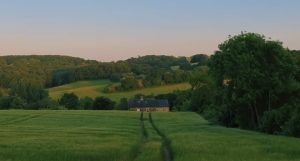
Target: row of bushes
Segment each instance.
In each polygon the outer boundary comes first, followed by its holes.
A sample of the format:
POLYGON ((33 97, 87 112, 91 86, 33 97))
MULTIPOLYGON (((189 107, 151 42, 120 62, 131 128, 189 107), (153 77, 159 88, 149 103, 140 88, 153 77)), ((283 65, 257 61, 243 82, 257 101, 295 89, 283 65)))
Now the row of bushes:
POLYGON ((89 97, 79 98, 76 94, 72 93, 65 93, 61 98, 60 100, 56 101, 48 97, 42 99, 35 102, 29 102, 22 98, 18 96, 4 96, 0 97, 0 110, 15 109, 37 110, 46 109, 58 110, 62 109, 79 110, 128 110, 128 103, 127 98, 123 98, 121 99, 119 104, 113 101, 108 98, 102 97, 97 97, 94 99, 89 97))
POLYGON ((119 104, 115 104, 117 103, 113 101, 108 98, 104 97, 97 97, 94 99, 90 97, 79 98, 76 94, 72 93, 65 93, 61 98, 59 101, 59 104, 67 109, 71 109, 76 110, 76 109, 87 110, 111 110, 115 109, 120 110, 126 110, 128 109, 128 105, 127 100, 128 99, 124 98, 121 99, 119 104))
POLYGON ((59 105, 58 105, 57 101, 55 101, 48 97, 42 99, 35 102, 29 102, 22 98, 18 96, 2 96, 4 97, 0 97, 0 109, 4 110, 5 109, 26 109, 30 110, 47 109, 53 109, 58 108, 59 105))

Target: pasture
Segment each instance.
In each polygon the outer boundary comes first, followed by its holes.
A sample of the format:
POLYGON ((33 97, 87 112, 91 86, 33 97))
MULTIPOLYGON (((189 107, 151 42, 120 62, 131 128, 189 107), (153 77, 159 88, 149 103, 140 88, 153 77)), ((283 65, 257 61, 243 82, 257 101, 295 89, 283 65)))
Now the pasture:
POLYGON ((45 110, 37 111, 9 110, 2 110, 0 114, 0 161, 161 161, 165 160, 184 161, 289 161, 296 161, 300 160, 300 139, 290 137, 278 136, 273 136, 254 132, 211 125, 199 115, 195 113, 186 112, 152 113, 150 118, 149 113, 144 113, 117 111, 49 111, 45 110), (168 157, 166 150, 170 152, 168 157))
POLYGON ((171 142, 171 144, 173 155, 175 161, 300 161, 300 139, 290 137, 269 135, 245 130, 236 129, 210 125, 209 123, 197 114, 188 112, 186 113, 152 113, 153 119, 158 128, 166 135, 171 142))
POLYGON ((114 160, 118 161, 125 160, 132 160, 136 155, 136 149, 140 139, 139 117, 138 113, 124 112, 111 112, 79 111, 0 111, 0 161, 90 161, 101 160, 105 161, 114 160))
POLYGON ((120 102, 119 101, 122 97, 129 98, 133 97, 137 94, 141 93, 145 95, 149 95, 153 94, 153 95, 170 93, 177 90, 183 90, 190 89, 191 87, 189 83, 184 83, 154 87, 147 88, 130 91, 123 92, 109 93, 104 93, 103 90, 105 86, 111 83, 109 80, 96 80, 92 81, 81 81, 61 86, 48 89, 50 97, 54 99, 58 99, 65 93, 69 93, 73 92, 81 98, 87 96, 94 98, 98 96, 102 96, 107 97, 111 99, 116 102, 120 102))

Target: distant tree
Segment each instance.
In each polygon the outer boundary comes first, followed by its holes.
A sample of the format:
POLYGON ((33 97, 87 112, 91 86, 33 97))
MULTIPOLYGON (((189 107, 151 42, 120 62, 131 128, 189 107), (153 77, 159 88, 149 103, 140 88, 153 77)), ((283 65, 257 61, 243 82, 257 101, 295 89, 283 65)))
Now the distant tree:
POLYGON ((108 84, 108 85, 104 87, 103 92, 106 93, 110 93, 117 92, 119 89, 121 87, 115 84, 108 84))
POLYGON ((61 70, 55 71, 52 77, 52 86, 57 86, 73 82, 75 81, 75 70, 73 69, 65 69, 61 70))
POLYGON ((80 102, 80 105, 82 109, 88 110, 92 110, 93 109, 93 105, 94 101, 91 97, 83 97, 85 98, 81 98, 79 102, 80 102))
POLYGON ((33 82, 22 81, 18 81, 15 86, 12 87, 10 93, 11 96, 16 96, 21 98, 25 100, 29 103, 36 102, 41 100, 47 97, 48 97, 48 91, 45 90, 42 86, 37 83, 33 82))
POLYGON ((183 70, 179 70, 181 69, 173 71, 174 75, 173 73, 173 78, 175 83, 179 83, 188 81, 190 76, 188 73, 183 70))
POLYGON ((126 98, 122 98, 121 97, 119 106, 120 110, 128 110, 128 99, 126 98))
POLYGON ((173 111, 173 107, 177 105, 175 103, 178 96, 176 93, 177 92, 171 92, 173 93, 164 94, 160 94, 156 96, 155 95, 155 99, 167 99, 169 103, 171 111, 172 109, 173 111))
POLYGON ((174 106, 173 108, 179 111, 192 111, 190 104, 191 100, 190 101, 191 95, 191 91, 189 90, 185 90, 187 91, 176 91, 174 92, 176 95, 177 96, 175 101, 174 102, 174 106))
POLYGON ((186 57, 179 57, 173 65, 177 65, 181 68, 180 69, 184 70, 188 70, 191 69, 191 66, 186 57))
POLYGON ((19 97, 12 97, 12 99, 10 103, 10 108, 13 109, 24 109, 26 106, 26 101, 23 99, 19 97))
POLYGON ((79 99, 77 95, 73 93, 65 93, 61 98, 59 101, 59 104, 64 106, 68 109, 78 109, 79 105, 79 99))
POLYGON ((198 65, 203 66, 201 65, 206 65, 208 61, 209 57, 208 55, 202 54, 198 54, 191 57, 191 63, 198 63, 198 65))
POLYGON ((165 74, 164 72, 163 79, 166 84, 169 84, 174 83, 173 74, 170 72, 166 72, 165 74))
POLYGON ((36 107, 36 109, 54 109, 58 107, 59 105, 59 103, 58 102, 54 100, 49 97, 45 98, 33 104, 35 105, 31 106, 32 107, 36 107))
POLYGON ((4 90, 1 86, 0 88, 0 97, 4 96, 5 94, 4 90))
POLYGON ((102 97, 96 97, 93 104, 93 109, 96 110, 110 110, 114 109, 115 102, 114 102, 108 98, 102 97))
POLYGON ((190 106, 192 106, 189 108, 193 111, 194 111, 202 113, 206 111, 206 110, 210 110, 210 104, 212 104, 214 95, 215 93, 215 88, 213 83, 213 79, 210 76, 208 72, 208 70, 209 70, 207 66, 201 66, 194 69, 191 75, 190 81, 191 87, 192 85, 192 90, 190 106))
POLYGON ((109 79, 113 82, 119 82, 121 78, 121 75, 118 73, 112 73, 109 79))
POLYGON ((0 109, 9 109, 11 107, 11 103, 13 98, 9 96, 2 96, 4 97, 0 97, 0 109))
POLYGON ((124 90, 128 90, 137 89, 139 86, 139 82, 134 76, 130 75, 123 77, 121 81, 121 88, 124 90))

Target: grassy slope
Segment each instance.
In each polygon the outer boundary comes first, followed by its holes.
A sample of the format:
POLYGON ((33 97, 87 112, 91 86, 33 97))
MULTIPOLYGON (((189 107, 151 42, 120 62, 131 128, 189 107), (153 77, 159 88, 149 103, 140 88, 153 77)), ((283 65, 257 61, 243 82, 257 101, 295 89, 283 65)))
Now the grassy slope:
POLYGON ((156 125, 171 141, 171 148, 172 146, 175 161, 185 161, 189 160, 206 161, 293 161, 300 161, 300 139, 281 136, 274 136, 248 131, 238 129, 234 129, 216 126, 212 126, 206 121, 194 113, 153 113, 152 116, 156 125))
POLYGON ((158 87, 154 87, 137 90, 125 92, 109 93, 102 93, 103 89, 106 85, 110 83, 110 81, 106 80, 99 80, 95 81, 82 81, 73 83, 66 85, 61 86, 52 88, 49 89, 49 93, 52 98, 56 99, 60 98, 63 94, 64 93, 73 92, 79 96, 80 97, 88 96, 91 97, 103 96, 108 97, 113 100, 117 102, 123 97, 127 97, 128 98, 132 97, 137 94, 141 93, 146 95, 155 94, 159 94, 168 93, 172 92, 176 90, 182 90, 189 89, 190 87, 191 86, 187 83, 183 83, 179 84, 162 86, 158 87))

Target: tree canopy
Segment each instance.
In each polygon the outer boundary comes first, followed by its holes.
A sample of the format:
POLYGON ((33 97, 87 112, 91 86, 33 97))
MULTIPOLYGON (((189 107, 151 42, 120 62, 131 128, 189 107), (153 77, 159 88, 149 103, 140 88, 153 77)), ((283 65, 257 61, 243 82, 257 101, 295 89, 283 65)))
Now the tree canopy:
POLYGON ((300 126, 295 126, 299 121, 300 87, 300 83, 298 79, 299 69, 298 55, 283 47, 281 42, 270 40, 259 34, 253 33, 241 33, 243 34, 231 37, 223 43, 219 45, 219 49, 215 54, 211 56, 209 63, 209 75, 198 74, 198 78, 194 76, 191 83, 193 87, 193 94, 191 99, 191 105, 195 102, 199 106, 197 110, 205 115, 209 119, 226 126, 258 130, 275 134, 284 134, 300 136, 300 126), (208 83, 210 79, 214 84, 208 83))

